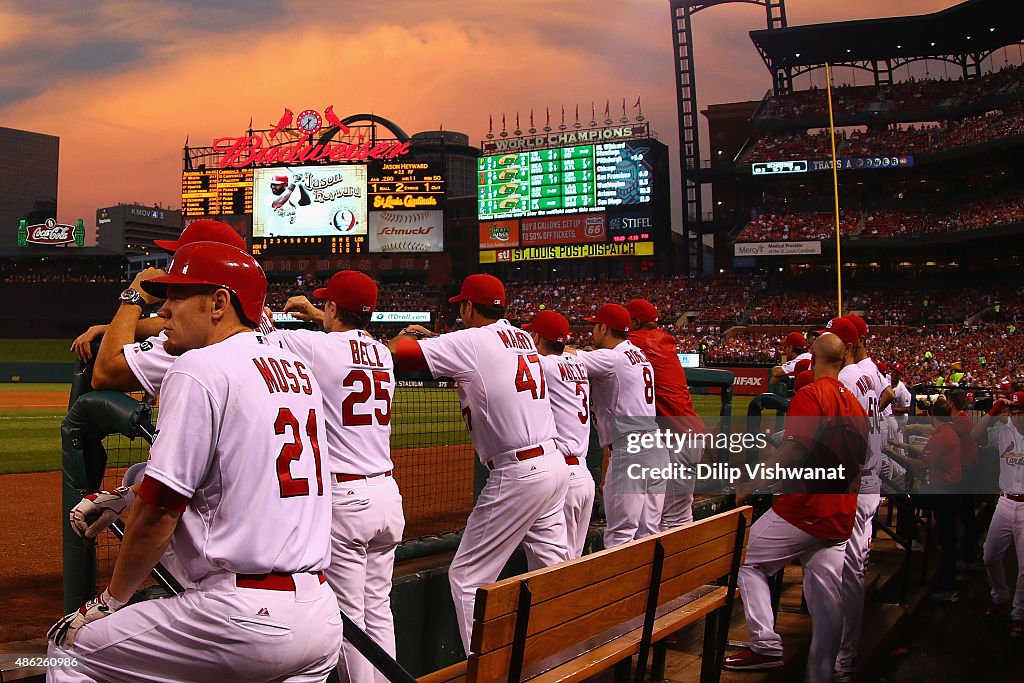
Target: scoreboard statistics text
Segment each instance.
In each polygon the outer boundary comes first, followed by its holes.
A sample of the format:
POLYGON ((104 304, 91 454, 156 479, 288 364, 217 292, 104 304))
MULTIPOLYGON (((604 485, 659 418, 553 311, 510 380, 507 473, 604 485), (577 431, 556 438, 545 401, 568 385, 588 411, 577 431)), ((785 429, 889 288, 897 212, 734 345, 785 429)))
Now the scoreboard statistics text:
POLYGON ((248 214, 252 214, 253 198, 253 169, 213 169, 212 170, 184 171, 182 177, 182 213, 184 217, 248 214))
POLYGON ((641 141, 608 143, 489 155, 478 159, 478 216, 480 220, 541 216, 604 210, 609 207, 650 202, 652 190, 652 169, 648 160, 649 146, 641 141))

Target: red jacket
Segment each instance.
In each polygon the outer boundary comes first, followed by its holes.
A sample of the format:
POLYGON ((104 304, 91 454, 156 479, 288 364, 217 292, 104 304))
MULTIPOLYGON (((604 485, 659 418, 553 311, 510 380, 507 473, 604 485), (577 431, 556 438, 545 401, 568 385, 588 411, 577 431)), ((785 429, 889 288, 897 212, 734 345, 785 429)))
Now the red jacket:
POLYGON ((657 416, 680 416, 689 418, 686 422, 686 427, 695 431, 701 432, 705 429, 705 425, 694 408, 684 370, 680 364, 676 350, 676 341, 673 337, 660 328, 649 330, 643 329, 630 332, 629 340, 643 351, 652 365, 654 371, 655 407, 657 416))

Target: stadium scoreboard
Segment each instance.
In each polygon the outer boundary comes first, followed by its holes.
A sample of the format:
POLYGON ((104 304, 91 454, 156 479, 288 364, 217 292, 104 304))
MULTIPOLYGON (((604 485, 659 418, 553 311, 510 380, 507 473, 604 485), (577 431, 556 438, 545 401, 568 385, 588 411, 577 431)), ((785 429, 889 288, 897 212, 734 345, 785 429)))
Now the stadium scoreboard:
POLYGON ((446 185, 440 163, 431 162, 383 161, 369 165, 367 172, 367 192, 370 210, 417 209, 435 209, 443 206, 446 189, 446 185))
POLYGON ((608 207, 651 202, 652 179, 647 157, 650 148, 638 143, 618 142, 489 155, 478 158, 478 218, 482 220, 552 215, 602 210, 608 207))
POLYGON ((212 170, 184 171, 182 177, 182 213, 184 217, 203 217, 221 215, 251 214, 253 209, 253 169, 214 169, 212 170))

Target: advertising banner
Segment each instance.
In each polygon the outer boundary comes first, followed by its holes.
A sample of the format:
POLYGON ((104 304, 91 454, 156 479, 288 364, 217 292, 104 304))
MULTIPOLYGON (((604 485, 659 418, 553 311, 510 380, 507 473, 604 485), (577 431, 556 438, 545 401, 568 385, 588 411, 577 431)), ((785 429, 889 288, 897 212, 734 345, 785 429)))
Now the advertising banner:
POLYGON ((518 220, 503 220, 480 223, 480 248, 485 249, 518 247, 520 238, 520 226, 518 220))
POLYGON ((522 219, 520 231, 520 243, 523 247, 547 245, 572 244, 595 242, 604 242, 606 238, 606 227, 604 214, 587 214, 540 218, 522 219))
POLYGON ((429 211, 374 211, 369 213, 369 252, 442 252, 444 247, 443 232, 443 211, 439 210, 429 211))
POLYGON ((480 263, 512 263, 517 262, 562 259, 634 256, 652 256, 654 252, 654 242, 607 243, 530 247, 514 249, 490 250, 480 250, 480 263))
POLYGON ((756 368, 727 367, 723 368, 713 368, 727 370, 735 375, 733 386, 734 395, 758 395, 768 391, 768 384, 769 370, 766 368, 756 368))
POLYGON ((800 255, 816 255, 821 253, 821 241, 779 241, 775 242, 739 243, 734 244, 734 256, 777 256, 800 255))

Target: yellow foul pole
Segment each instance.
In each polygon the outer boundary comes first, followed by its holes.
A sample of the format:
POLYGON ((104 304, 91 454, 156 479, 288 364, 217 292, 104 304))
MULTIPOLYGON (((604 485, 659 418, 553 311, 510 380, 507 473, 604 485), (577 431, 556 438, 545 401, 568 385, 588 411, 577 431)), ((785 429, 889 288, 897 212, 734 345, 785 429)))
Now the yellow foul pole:
POLYGON ((838 168, 836 152, 835 134, 832 99, 830 64, 825 62, 829 118, 829 124, 831 143, 831 154, 833 171, 836 252, 837 298, 837 316, 843 315, 842 304, 842 269, 839 200, 838 187, 838 168))

